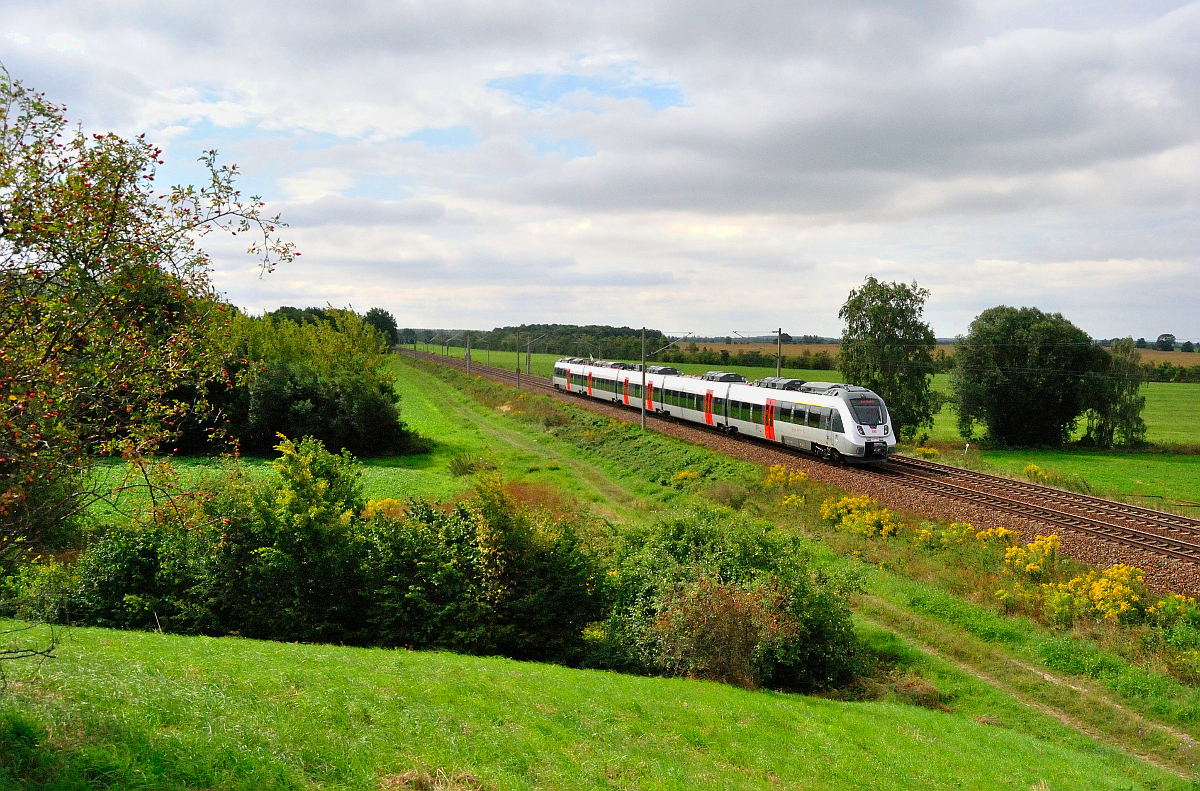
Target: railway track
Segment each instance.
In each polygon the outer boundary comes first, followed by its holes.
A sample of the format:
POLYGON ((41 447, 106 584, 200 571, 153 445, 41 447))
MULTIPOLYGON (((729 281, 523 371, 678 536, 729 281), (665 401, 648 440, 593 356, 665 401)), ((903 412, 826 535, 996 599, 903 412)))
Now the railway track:
POLYGON ((1109 509, 1096 509, 1096 515, 1090 516, 1079 512, 1086 508, 1070 502, 1071 510, 1064 510, 1056 496, 1046 498, 1059 507, 1039 504, 1007 495, 1007 479, 991 476, 995 482, 976 481, 976 486, 967 486, 904 469, 907 459, 880 469, 863 468, 865 474, 901 479, 904 484, 935 494, 981 505, 1026 519, 1033 519, 1046 525, 1080 532, 1095 537, 1200 565, 1200 534, 1193 530, 1171 535, 1130 525, 1130 518, 1124 514, 1117 518, 1109 509))
POLYGON ((1155 530, 1200 540, 1200 520, 1131 504, 1063 490, 1038 484, 997 476, 920 459, 897 457, 889 462, 915 475, 926 475, 959 482, 965 486, 982 485, 1004 490, 1006 494, 1017 499, 1028 498, 1057 503, 1069 509, 1083 508, 1135 526, 1142 525, 1155 530))
MULTIPOLYGON (((885 480, 896 485, 1041 523, 1051 528, 1065 530, 1200 567, 1200 520, 1141 507, 909 457, 892 457, 885 466, 873 467, 843 466, 864 479, 885 480)), ((806 464, 834 467, 839 465, 777 445, 739 437, 733 444, 747 448, 766 448, 784 455, 803 458, 806 464)), ((566 398, 547 378, 520 374, 519 379, 522 389, 566 398)), ((688 423, 697 435, 696 440, 725 451, 730 450, 730 436, 688 423)), ((514 371, 472 363, 472 373, 514 385, 519 378, 514 371)), ((464 370, 464 361, 405 349, 408 354, 464 370)), ((606 406, 606 402, 580 398, 578 403, 595 408, 606 406)), ((671 420, 647 413, 657 423, 671 420)))

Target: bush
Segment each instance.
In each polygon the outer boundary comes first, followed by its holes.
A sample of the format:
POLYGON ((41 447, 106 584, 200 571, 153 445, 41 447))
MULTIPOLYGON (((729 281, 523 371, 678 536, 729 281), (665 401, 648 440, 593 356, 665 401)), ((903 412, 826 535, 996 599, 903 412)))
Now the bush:
POLYGON ((883 538, 898 535, 901 529, 901 525, 893 512, 885 508, 881 508, 877 502, 866 496, 829 498, 821 506, 821 517, 833 522, 838 529, 870 536, 878 535, 883 538))
MULTIPOLYGON (((428 445, 401 423, 393 377, 387 371, 386 344, 375 329, 352 311, 328 309, 295 321, 290 313, 260 318, 238 316, 231 322, 232 349, 225 363, 227 383, 209 391, 209 398, 225 413, 225 428, 238 439, 244 451, 262 453, 270 451, 278 434, 316 437, 330 448, 345 448, 361 455, 397 454, 423 451, 428 445)), ((190 452, 210 448, 206 432, 198 425, 189 427, 179 445, 190 452)))
POLYGON ((361 638, 363 605, 360 566, 361 543, 352 530, 356 514, 364 507, 359 467, 350 454, 331 455, 317 439, 305 438, 298 444, 284 438, 277 447, 281 455, 272 465, 278 477, 266 484, 255 483, 237 470, 205 484, 191 497, 178 497, 171 507, 155 508, 134 521, 114 526, 81 556, 74 610, 90 624, 114 627, 211 634, 237 633, 248 637, 310 641, 353 642, 361 638))
POLYGON ((730 515, 728 511, 699 510, 686 512, 630 535, 617 553, 616 568, 607 576, 613 608, 602 635, 596 641, 598 652, 594 665, 716 680, 748 687, 762 686, 805 691, 822 689, 845 682, 854 675, 859 651, 844 597, 854 583, 813 571, 795 538, 779 534, 762 523, 730 515))
POLYGON ((495 461, 491 457, 475 456, 468 453, 463 453, 452 457, 448 463, 448 470, 452 475, 459 477, 475 473, 481 470, 493 470, 497 468, 495 461))
POLYGON ((372 602, 368 616, 376 643, 417 648, 437 648, 484 655, 499 654, 520 659, 577 663, 582 655, 584 626, 602 616, 604 605, 598 582, 600 571, 593 558, 581 548, 570 526, 530 515, 503 493, 499 476, 489 474, 476 482, 477 496, 448 513, 415 501, 399 519, 378 515, 365 527, 368 546, 366 565, 372 602))

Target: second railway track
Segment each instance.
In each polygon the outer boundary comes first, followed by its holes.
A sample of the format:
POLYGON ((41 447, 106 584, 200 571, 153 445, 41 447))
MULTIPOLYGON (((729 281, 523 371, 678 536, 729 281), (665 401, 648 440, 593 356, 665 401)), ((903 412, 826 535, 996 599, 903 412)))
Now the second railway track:
MULTIPOLYGON (((1185 587, 1200 589, 1200 520, 1142 507, 922 460, 895 456, 880 468, 839 465, 771 443, 732 437, 710 429, 653 415, 653 422, 662 430, 752 461, 763 461, 775 457, 803 457, 807 463, 827 469, 837 467, 861 481, 881 481, 1018 518, 1134 550, 1142 557, 1149 555, 1186 564, 1185 587)), ((637 411, 604 401, 562 393, 547 379, 522 373, 519 378, 522 388, 551 395, 591 409, 628 418, 637 411)), ((518 380, 517 372, 473 363, 471 372, 513 385, 518 380)), ((406 350, 410 354, 462 370, 466 367, 462 360, 406 350)))

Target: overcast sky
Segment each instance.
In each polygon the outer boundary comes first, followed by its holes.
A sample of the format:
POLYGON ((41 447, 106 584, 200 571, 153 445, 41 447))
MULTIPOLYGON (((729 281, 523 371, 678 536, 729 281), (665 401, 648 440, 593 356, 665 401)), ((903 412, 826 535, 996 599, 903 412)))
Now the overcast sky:
POLYGON ((939 337, 961 333, 980 310, 1000 303, 1060 311, 1095 337, 1175 335, 1200 341, 1200 3, 890 0, 725 0, 350 2, 119 2, 115 0, 6 0, 0 27, 0 60, 15 77, 60 103, 89 129, 147 134, 167 151, 162 180, 196 179, 195 158, 208 147, 241 166, 245 191, 261 193, 288 220, 303 257, 263 278, 239 245, 213 247, 217 282, 233 302, 256 312, 284 305, 384 306, 405 326, 486 328, 520 321, 649 325, 669 332, 839 334, 838 306, 865 276, 917 282, 931 291, 926 313, 939 337))

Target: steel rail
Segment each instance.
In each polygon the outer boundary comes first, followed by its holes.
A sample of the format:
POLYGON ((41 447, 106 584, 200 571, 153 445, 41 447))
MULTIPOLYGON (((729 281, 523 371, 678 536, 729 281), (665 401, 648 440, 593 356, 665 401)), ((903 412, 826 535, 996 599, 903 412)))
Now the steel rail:
POLYGON ((1099 510, 1118 518, 1151 522, 1165 529, 1176 530, 1200 537, 1200 520, 1184 516, 1080 493, 1071 492, 1031 482, 1026 482, 938 463, 907 457, 893 457, 888 463, 919 469, 931 474, 971 481, 978 481, 984 485, 998 487, 1011 491, 1024 493, 1083 509, 1099 510))

